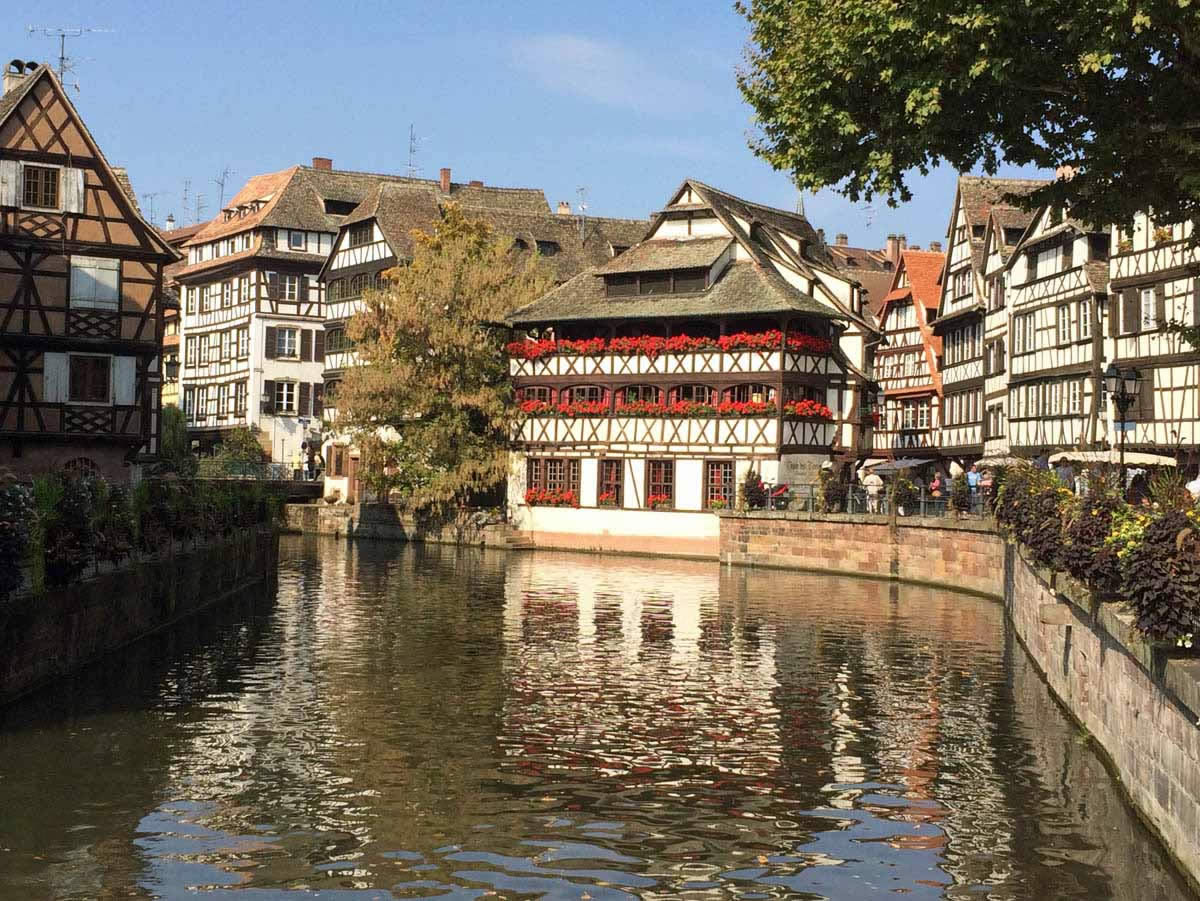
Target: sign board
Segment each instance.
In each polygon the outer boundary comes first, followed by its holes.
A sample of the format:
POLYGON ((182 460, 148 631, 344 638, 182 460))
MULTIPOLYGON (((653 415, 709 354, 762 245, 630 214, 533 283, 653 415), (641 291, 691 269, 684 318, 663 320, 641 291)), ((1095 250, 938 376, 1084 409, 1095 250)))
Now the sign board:
POLYGON ((1117 433, 1123 432, 1130 433, 1135 432, 1136 428, 1136 423, 1131 421, 1121 422, 1114 422, 1114 428, 1117 433))

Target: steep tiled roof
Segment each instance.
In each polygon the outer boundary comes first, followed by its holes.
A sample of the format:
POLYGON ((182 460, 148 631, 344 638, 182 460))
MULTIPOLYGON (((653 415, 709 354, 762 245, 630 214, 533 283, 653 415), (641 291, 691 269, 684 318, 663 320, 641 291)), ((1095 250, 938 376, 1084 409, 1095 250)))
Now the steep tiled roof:
POLYGON ((668 294, 645 296, 607 297, 604 279, 594 271, 581 273, 533 303, 516 311, 507 318, 513 326, 529 326, 546 323, 606 319, 639 319, 648 318, 762 314, 795 312, 835 319, 840 317, 826 305, 793 289, 774 273, 754 262, 741 261, 730 264, 708 290, 687 294, 668 294))
POLYGON ((958 187, 969 226, 984 226, 990 209, 998 205, 1014 208, 1006 198, 1011 195, 1026 195, 1048 184, 1046 179, 1023 179, 960 175, 958 181, 958 187))
POLYGON ((945 254, 940 252, 909 250, 903 250, 903 264, 906 269, 914 298, 928 309, 936 309, 939 303, 940 287, 939 280, 945 261, 945 254))
POLYGON ((111 166, 112 170, 115 177, 121 188, 134 207, 139 213, 141 212, 130 177, 126 168, 122 166, 111 166))
POLYGON ((600 267, 599 273, 630 273, 693 268, 710 267, 733 242, 733 238, 726 236, 684 239, 655 239, 642 242, 600 267))
POLYGON ((372 188, 367 197, 342 224, 347 225, 374 219, 397 258, 405 259, 412 256, 412 242, 411 231, 416 229, 431 233, 442 212, 433 191, 429 186, 388 182, 381 182, 372 188))

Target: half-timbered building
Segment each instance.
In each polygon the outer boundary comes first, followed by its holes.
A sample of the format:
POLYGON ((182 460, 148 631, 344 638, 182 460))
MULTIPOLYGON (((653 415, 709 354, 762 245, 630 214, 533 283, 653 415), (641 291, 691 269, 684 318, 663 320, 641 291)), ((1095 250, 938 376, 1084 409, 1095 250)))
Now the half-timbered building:
POLYGON ((1006 271, 1006 301, 1009 308, 1009 340, 1007 417, 1006 436, 1010 450, 1024 456, 1068 448, 1093 446, 1105 436, 1101 373, 1104 357, 1103 339, 1108 278, 1109 232, 1087 226, 1056 207, 1039 209, 1009 259, 1006 271))
POLYGON ((181 253, 180 259, 164 268, 164 330, 162 342, 163 375, 161 395, 163 406, 180 407, 180 374, 182 367, 181 327, 182 323, 180 297, 182 289, 177 280, 177 275, 187 267, 187 252, 183 245, 203 227, 203 223, 176 228, 173 217, 168 216, 166 229, 161 231, 161 235, 168 244, 181 253))
POLYGON ((160 388, 160 343, 163 330, 163 268, 178 256, 142 217, 124 179, 108 162, 49 66, 11 62, 4 74, 0 110, 0 438, 6 451, 3 465, 24 476, 66 465, 89 469, 118 480, 136 475, 138 465, 154 459, 158 451, 160 388))
POLYGON ((894 276, 891 289, 885 296, 879 314, 884 340, 874 357, 874 375, 883 397, 878 410, 879 421, 874 430, 874 453, 888 452, 925 456, 937 453, 941 382, 938 363, 942 340, 933 334, 932 324, 939 302, 939 283, 946 257, 942 252, 903 250, 894 276))
POLYGON ((457 205, 467 217, 491 224, 498 235, 512 239, 517 255, 539 254, 561 283, 588 267, 602 264, 641 239, 649 221, 575 216, 565 203, 552 213, 542 189, 489 186, 479 181, 452 182, 450 169, 442 169, 438 180, 381 176, 364 199, 342 224, 320 276, 326 292, 325 319, 325 421, 334 426, 325 445, 327 493, 348 500, 358 499, 357 479, 358 453, 348 436, 336 433, 336 389, 347 368, 358 363, 346 330, 350 318, 362 308, 363 292, 380 284, 383 272, 412 258, 414 230, 431 233, 450 202, 457 205))
POLYGON ((995 207, 1008 207, 1005 197, 1027 193, 1043 185, 1042 181, 970 176, 959 176, 947 232, 947 253, 934 332, 942 341, 941 375, 943 391, 939 443, 944 455, 959 459, 982 456, 984 448, 985 389, 984 338, 987 293, 984 240, 990 211, 995 207))
POLYGON ((575 277, 510 317, 510 325, 529 336, 511 345, 510 371, 525 415, 511 457, 509 501, 517 526, 544 543, 638 549, 651 537, 661 549, 710 553, 716 537, 715 518, 704 514, 736 504, 738 485, 752 468, 768 482, 813 481, 823 462, 853 460, 863 449, 862 406, 866 345, 879 339, 858 281, 841 271, 804 216, 748 202, 694 180, 686 180, 653 219, 645 239, 612 260, 575 277))
POLYGON ((317 277, 342 222, 366 196, 375 176, 333 169, 330 159, 317 157, 311 166, 298 166, 250 178, 220 213, 187 241, 188 265, 175 276, 181 287, 183 312, 183 402, 191 436, 204 449, 220 442, 222 434, 235 427, 255 428, 271 460, 288 461, 305 440, 320 443, 325 343, 321 285, 317 277))
MULTIPOLYGON (((1136 367, 1142 377, 1137 403, 1126 414, 1133 425, 1125 437, 1127 447, 1193 454, 1200 448, 1200 352, 1165 327, 1172 322, 1188 326, 1200 326, 1200 249, 1193 242, 1193 223, 1160 225, 1144 214, 1138 215, 1130 231, 1113 228, 1109 267, 1110 289, 1108 304, 1107 358, 1123 368, 1136 367)), ((1108 436, 1113 447, 1120 440, 1110 424, 1108 436)))

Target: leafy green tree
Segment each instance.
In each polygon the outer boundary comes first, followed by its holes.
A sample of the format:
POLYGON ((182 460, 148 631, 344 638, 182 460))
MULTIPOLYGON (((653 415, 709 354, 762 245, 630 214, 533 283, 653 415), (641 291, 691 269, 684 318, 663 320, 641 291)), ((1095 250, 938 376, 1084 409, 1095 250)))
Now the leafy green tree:
POLYGON ((246 475, 253 465, 263 463, 265 456, 257 428, 239 427, 230 431, 223 436, 213 455, 200 461, 197 474, 206 478, 217 478, 230 475, 246 475))
POLYGON ((185 416, 182 410, 173 406, 165 406, 161 413, 160 463, 162 469, 187 477, 195 474, 197 462, 195 456, 191 451, 185 416))
POLYGON ((388 271, 383 289, 366 292, 363 310, 351 319, 348 330, 363 365, 349 368, 337 392, 337 429, 349 431, 363 452, 364 481, 380 495, 397 488, 405 506, 418 510, 438 510, 498 484, 507 472, 507 445, 519 415, 509 382, 504 349, 507 330, 496 326, 508 313, 541 297, 554 283, 545 265, 535 256, 524 261, 512 252, 512 241, 496 237, 487 224, 469 218, 451 204, 432 235, 414 231, 414 256, 409 264, 388 271))
POLYGON ((964 172, 977 168, 994 175, 1000 162, 1044 168, 1075 167, 1074 178, 1058 180, 1029 196, 1029 203, 1067 203, 1085 222, 1129 224, 1135 211, 1152 207, 1159 222, 1185 221, 1200 214, 1200 16, 1195 0, 1085 0, 1069 4, 1046 0, 738 0, 735 7, 750 21, 751 41, 737 82, 756 113, 759 129, 752 149, 778 169, 789 171, 802 190, 835 186, 853 201, 884 195, 892 205, 911 196, 905 177, 944 162, 964 172))

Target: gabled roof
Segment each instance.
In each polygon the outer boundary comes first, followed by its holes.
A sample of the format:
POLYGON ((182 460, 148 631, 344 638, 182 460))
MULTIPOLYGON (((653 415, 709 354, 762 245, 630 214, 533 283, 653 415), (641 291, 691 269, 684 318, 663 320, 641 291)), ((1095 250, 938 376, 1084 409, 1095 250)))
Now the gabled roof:
POLYGON ((685 239, 652 239, 638 244, 619 256, 598 268, 597 272, 603 274, 630 273, 711 267, 733 242, 733 238, 726 236, 707 238, 685 239))
POLYGON ((425 186, 387 182, 381 182, 372 188, 367 196, 341 225, 348 226, 373 219, 379 227, 394 256, 402 259, 411 257, 413 246, 411 231, 417 229, 430 233, 441 216, 441 210, 431 190, 425 186))
POLYGON ((1003 206, 1018 210, 1007 197, 1014 195, 1026 195, 1050 183, 1046 179, 1034 179, 1004 178, 989 176, 960 175, 958 179, 957 192, 969 226, 985 226, 989 211, 996 206, 1003 206))
POLYGON ((732 315, 753 315, 795 312, 831 319, 841 318, 832 310, 814 299, 795 290, 754 262, 740 261, 728 266, 708 290, 685 294, 637 295, 622 297, 607 297, 604 280, 594 272, 581 273, 538 300, 510 314, 508 323, 516 327, 574 321, 732 315))
POLYGON ((941 252, 904 249, 901 253, 901 262, 895 273, 892 287, 885 298, 887 302, 911 297, 928 309, 936 310, 940 299, 940 279, 946 255, 941 252), (908 275, 909 285, 901 287, 898 284, 904 272, 908 275))
POLYGON ((0 127, 17 110, 23 100, 30 94, 37 83, 45 79, 59 100, 73 117, 83 139, 90 148, 101 170, 117 187, 113 199, 124 204, 126 216, 143 227, 150 241, 163 253, 174 260, 179 257, 178 251, 164 241, 159 233, 142 215, 133 195, 127 172, 110 164, 50 66, 42 62, 25 79, 23 83, 0 98, 0 127))

